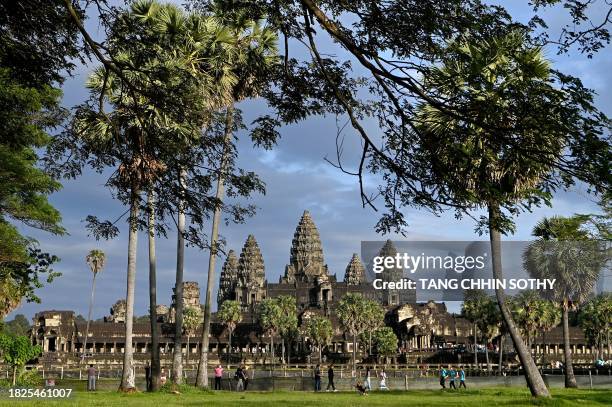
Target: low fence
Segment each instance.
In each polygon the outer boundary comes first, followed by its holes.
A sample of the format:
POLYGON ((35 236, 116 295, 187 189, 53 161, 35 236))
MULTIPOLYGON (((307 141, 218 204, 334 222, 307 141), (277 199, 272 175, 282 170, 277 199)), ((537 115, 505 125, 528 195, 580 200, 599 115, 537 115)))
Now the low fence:
MULTIPOLYGON (((288 391, 314 391, 313 369, 258 369, 247 369, 248 383, 248 390, 265 391, 283 390, 288 391)), ((386 385, 391 390, 440 389, 439 380, 435 371, 413 370, 394 370, 390 369, 386 371, 387 376, 386 385)), ((485 370, 466 370, 466 383, 468 388, 503 387, 523 387, 527 385, 520 369, 507 370, 503 375, 487 375, 485 370)), ((579 388, 612 388, 612 369, 582 369, 576 376, 579 388)), ((62 381, 71 382, 80 380, 85 381, 87 377, 87 369, 38 369, 44 379, 53 378, 61 388, 62 381)), ((365 381, 364 372, 360 368, 354 378, 350 369, 335 367, 335 386, 337 390, 353 390, 357 381, 365 381)), ((100 389, 114 389, 121 377, 122 370, 115 368, 97 368, 100 389)), ((546 384, 552 388, 564 388, 564 378, 562 369, 545 369, 541 371, 546 384)), ((233 370, 225 370, 222 382, 222 389, 235 391, 237 383, 233 370)), ((145 375, 144 368, 134 368, 138 387, 145 388, 144 379, 145 375)), ((189 383, 195 382, 196 370, 189 369, 184 371, 185 380, 189 383)), ((376 370, 372 370, 370 382, 373 389, 377 389, 380 385, 376 370)), ((322 388, 326 389, 328 382, 325 369, 323 369, 322 388)), ((10 371, 3 369, 1 376, 10 377, 10 371)), ((212 369, 209 373, 212 388, 212 369)))

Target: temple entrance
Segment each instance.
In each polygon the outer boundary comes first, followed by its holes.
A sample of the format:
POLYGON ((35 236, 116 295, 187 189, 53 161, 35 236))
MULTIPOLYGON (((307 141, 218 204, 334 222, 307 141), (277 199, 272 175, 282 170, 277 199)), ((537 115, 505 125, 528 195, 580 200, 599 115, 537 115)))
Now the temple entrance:
POLYGON ((48 338, 48 351, 51 352, 56 352, 56 337, 50 337, 52 338, 48 338))

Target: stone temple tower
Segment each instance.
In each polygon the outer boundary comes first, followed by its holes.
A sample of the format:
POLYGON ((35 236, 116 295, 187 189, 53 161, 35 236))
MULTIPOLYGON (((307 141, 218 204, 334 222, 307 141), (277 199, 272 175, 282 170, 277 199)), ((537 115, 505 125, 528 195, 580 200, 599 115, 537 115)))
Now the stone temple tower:
POLYGON ((359 285, 366 282, 365 269, 363 264, 360 258, 357 253, 354 253, 346 269, 344 278, 344 282, 348 285, 359 285))
POLYGON ((253 235, 249 235, 244 245, 238 261, 237 274, 237 286, 235 299, 242 303, 244 309, 248 309, 252 308, 263 299, 265 298, 265 271, 263 259, 260 249, 253 235))
POLYGON ((290 263, 286 266, 284 278, 281 280, 285 283, 293 283, 296 281, 311 281, 321 277, 325 278, 328 274, 328 270, 324 262, 322 246, 318 230, 309 212, 305 210, 295 230, 290 253, 290 263))
MULTIPOLYGON (((383 304, 389 306, 402 304, 402 290, 396 290, 386 289, 384 290, 380 290, 381 294, 381 300, 383 304)), ((399 281, 403 276, 403 269, 396 267, 389 268, 385 268, 379 276, 383 281, 399 281)), ((379 253, 379 256, 384 257, 395 257, 398 252, 392 241, 389 238, 385 243, 379 253)))
POLYGON ((220 307, 223 302, 227 300, 235 300, 235 296, 236 284, 238 276, 238 259, 234 251, 230 250, 224 263, 221 271, 218 295, 218 307, 220 307))

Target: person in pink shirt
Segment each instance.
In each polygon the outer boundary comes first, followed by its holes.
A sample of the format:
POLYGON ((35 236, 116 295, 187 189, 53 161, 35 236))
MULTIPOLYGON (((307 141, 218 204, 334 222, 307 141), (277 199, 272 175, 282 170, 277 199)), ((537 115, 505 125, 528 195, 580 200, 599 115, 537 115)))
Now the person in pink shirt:
POLYGON ((219 364, 214 370, 215 376, 215 380, 214 389, 217 390, 221 390, 221 382, 223 374, 223 369, 221 365, 219 364))

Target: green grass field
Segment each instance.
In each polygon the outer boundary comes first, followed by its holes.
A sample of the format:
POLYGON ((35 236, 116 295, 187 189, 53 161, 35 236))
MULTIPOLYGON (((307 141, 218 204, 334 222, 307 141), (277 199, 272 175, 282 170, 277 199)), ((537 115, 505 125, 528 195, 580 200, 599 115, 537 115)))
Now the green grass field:
POLYGON ((574 390, 552 389, 553 399, 544 399, 533 400, 526 389, 504 388, 489 388, 481 390, 455 391, 427 390, 380 392, 376 391, 365 397, 353 392, 323 393, 297 392, 207 392, 189 389, 181 394, 164 393, 150 394, 146 393, 124 394, 113 391, 102 391, 91 393, 78 391, 70 399, 60 401, 42 400, 17 401, 4 399, 0 401, 0 406, 40 406, 44 405, 81 406, 144 406, 149 407, 164 406, 200 406, 204 405, 219 406, 315 406, 319 407, 330 406, 336 407, 349 406, 494 406, 612 406, 612 390, 590 390, 582 389, 574 390))

